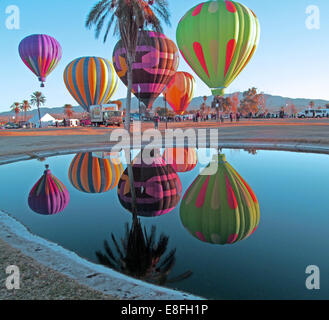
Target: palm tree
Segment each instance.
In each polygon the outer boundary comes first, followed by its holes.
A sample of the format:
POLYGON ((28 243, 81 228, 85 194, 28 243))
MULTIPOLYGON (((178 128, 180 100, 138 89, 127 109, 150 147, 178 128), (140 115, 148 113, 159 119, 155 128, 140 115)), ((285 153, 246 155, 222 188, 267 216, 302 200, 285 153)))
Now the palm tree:
POLYGON ((41 119, 40 106, 45 104, 46 102, 46 97, 40 92, 36 91, 31 95, 31 99, 30 101, 31 105, 36 106, 37 106, 38 110, 40 126, 41 129, 41 119))
POLYGON ((19 113, 20 113, 21 109, 20 106, 22 105, 18 102, 14 102, 12 106, 11 107, 12 110, 15 114, 15 122, 17 122, 17 118, 19 113))
POLYGON ((31 108, 31 107, 28 100, 24 100, 21 105, 21 110, 25 112, 25 123, 27 120, 27 110, 28 112, 31 108))
POLYGON ((65 104, 64 107, 64 114, 70 119, 73 115, 73 108, 71 104, 65 104))
POLYGON ((142 280, 160 285, 183 280, 191 276, 193 272, 189 271, 168 280, 168 276, 175 264, 176 259, 175 257, 176 249, 171 250, 166 256, 164 256, 168 246, 169 238, 162 234, 156 243, 156 227, 152 226, 151 232, 149 234, 144 227, 144 231, 138 218, 133 218, 133 222, 130 229, 128 222, 126 225, 125 237, 121 241, 121 248, 112 232, 111 239, 118 254, 116 257, 107 240, 104 241, 104 247, 106 254, 104 254, 100 251, 95 252, 99 263, 132 277, 142 280))
POLYGON ((158 32, 162 32, 160 18, 168 25, 170 24, 167 0, 101 0, 93 7, 87 17, 86 23, 86 27, 90 29, 95 26, 95 37, 99 38, 101 32, 104 26, 105 21, 108 21, 105 28, 104 43, 106 42, 109 32, 113 26, 113 35, 120 36, 127 53, 127 63, 128 67, 127 74, 128 79, 125 127, 128 132, 130 132, 130 120, 131 98, 133 79, 133 64, 135 60, 139 29, 142 30, 146 27, 158 32))

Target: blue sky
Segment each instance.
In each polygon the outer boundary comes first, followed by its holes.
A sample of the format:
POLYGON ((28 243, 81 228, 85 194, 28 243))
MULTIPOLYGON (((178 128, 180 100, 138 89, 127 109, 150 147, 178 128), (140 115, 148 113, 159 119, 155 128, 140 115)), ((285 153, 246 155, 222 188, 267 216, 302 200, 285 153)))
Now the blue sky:
MULTIPOLYGON (((240 1, 254 10, 260 21, 262 32, 259 48, 252 61, 227 91, 227 93, 245 90, 253 85, 263 92, 295 98, 329 99, 329 0, 245 0, 240 1), (320 9, 321 26, 319 30, 307 30, 305 23, 307 17, 306 8, 310 5, 317 5, 320 9)), ((58 0, 54 1, 36 0, 0 0, 0 37, 1 41, 0 60, 0 112, 7 111, 13 102, 29 98, 32 92, 40 89, 36 78, 21 61, 18 54, 18 44, 25 36, 35 33, 45 33, 54 37, 61 43, 63 50, 63 57, 58 67, 47 79, 46 87, 43 91, 47 98, 47 107, 62 106, 66 103, 76 104, 67 91, 62 78, 63 72, 67 64, 77 57, 90 55, 103 57, 112 60, 112 50, 118 39, 110 37, 106 44, 94 38, 94 32, 85 29, 84 24, 86 16, 90 9, 97 1, 93 0, 58 0), (17 5, 20 10, 20 30, 8 30, 5 25, 7 16, 5 11, 8 5, 17 5)), ((165 27, 165 34, 176 41, 175 37, 176 27, 178 22, 188 9, 201 2, 201 0, 169 0, 172 28, 165 27)), ((195 76, 197 80, 196 96, 211 95, 210 90, 195 76)), ((126 96, 126 88, 120 81, 120 86, 114 98, 121 98, 126 96)), ((185 62, 181 59, 180 70, 192 72, 185 62)))

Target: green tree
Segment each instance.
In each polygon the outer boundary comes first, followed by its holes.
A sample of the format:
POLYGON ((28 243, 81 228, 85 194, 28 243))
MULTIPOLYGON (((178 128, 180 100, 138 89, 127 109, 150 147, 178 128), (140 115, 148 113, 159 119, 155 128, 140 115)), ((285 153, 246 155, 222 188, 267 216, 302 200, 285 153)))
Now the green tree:
POLYGON ((64 107, 64 114, 70 119, 73 115, 73 108, 71 104, 65 104, 64 107))
POLYGON ((39 119, 40 127, 40 128, 42 127, 41 123, 41 119, 40 106, 44 105, 46 102, 46 98, 41 92, 35 91, 31 96, 30 104, 33 106, 37 106, 38 110, 39 119))
POLYGON ((262 100, 264 99, 264 95, 262 94, 257 93, 257 88, 254 87, 243 93, 243 98, 240 103, 240 109, 241 113, 245 114, 251 114, 249 113, 255 114, 259 111, 259 107, 262 106, 262 100))
POLYGON ((86 23, 86 27, 90 29, 93 27, 95 28, 95 37, 98 39, 106 21, 105 34, 103 39, 104 43, 107 41, 108 35, 113 26, 113 36, 120 36, 127 53, 127 63, 128 67, 127 74, 128 80, 125 128, 130 132, 130 120, 131 98, 133 79, 133 66, 136 56, 136 50, 139 30, 142 30, 147 27, 158 32, 162 32, 160 19, 164 21, 168 26, 170 24, 167 0, 151 0, 147 1, 143 0, 101 0, 93 7, 87 17, 86 23))
POLYGON ((17 119, 19 112, 20 114, 21 108, 20 106, 22 105, 18 102, 14 102, 11 107, 10 107, 15 114, 15 122, 17 122, 17 119))
POLYGON ((310 101, 309 106, 312 110, 313 109, 315 105, 314 101, 310 101))
POLYGON ((24 100, 21 105, 21 110, 24 111, 25 115, 24 121, 26 122, 27 120, 27 112, 31 109, 31 105, 30 105, 28 100, 24 100))

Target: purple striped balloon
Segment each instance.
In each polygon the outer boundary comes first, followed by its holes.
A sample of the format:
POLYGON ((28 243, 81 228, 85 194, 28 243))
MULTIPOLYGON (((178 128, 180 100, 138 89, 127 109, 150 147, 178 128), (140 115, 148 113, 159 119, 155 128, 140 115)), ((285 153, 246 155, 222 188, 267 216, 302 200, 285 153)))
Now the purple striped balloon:
POLYGON ((28 202, 29 206, 34 212, 45 215, 54 215, 63 211, 67 206, 70 200, 69 192, 61 181, 51 174, 51 172, 47 165, 44 174, 33 187, 29 195, 28 202))
POLYGON ((62 56, 62 50, 61 46, 57 40, 50 36, 46 35, 38 34, 26 37, 22 40, 19 45, 19 53, 21 58, 25 64, 38 78, 41 83, 41 87, 44 87, 44 83, 47 77, 56 67, 60 61, 62 56))

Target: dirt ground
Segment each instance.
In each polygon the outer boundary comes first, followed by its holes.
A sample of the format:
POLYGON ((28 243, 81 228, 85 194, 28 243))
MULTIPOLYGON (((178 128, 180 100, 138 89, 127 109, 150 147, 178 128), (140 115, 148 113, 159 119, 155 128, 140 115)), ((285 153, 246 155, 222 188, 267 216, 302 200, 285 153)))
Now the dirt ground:
POLYGON ((17 250, 12 248, 0 239, 0 300, 112 300, 112 297, 98 292, 81 285, 65 276, 41 265, 34 260, 22 254, 17 250), (19 260, 18 268, 19 267, 22 278, 20 282, 22 287, 18 290, 7 290, 5 284, 7 275, 5 271, 8 266, 16 264, 19 260))
MULTIPOLYGON (((230 142, 291 142, 296 143, 329 144, 329 119, 312 119, 308 120, 294 119, 289 119, 281 120, 277 120, 244 120, 239 123, 225 123, 221 126, 216 122, 207 122, 197 123, 189 122, 168 124, 169 129, 183 128, 184 129, 192 128, 196 129, 201 128, 219 128, 219 143, 230 142)), ((0 156, 16 155, 44 151, 59 150, 64 148, 95 147, 106 144, 110 145, 109 139, 110 135, 114 128, 79 128, 60 128, 38 129, 4 130, 0 130, 0 156)), ((152 123, 145 123, 143 126, 143 131, 154 127, 152 123)), ((165 130, 165 124, 160 124, 160 130, 165 130)))

